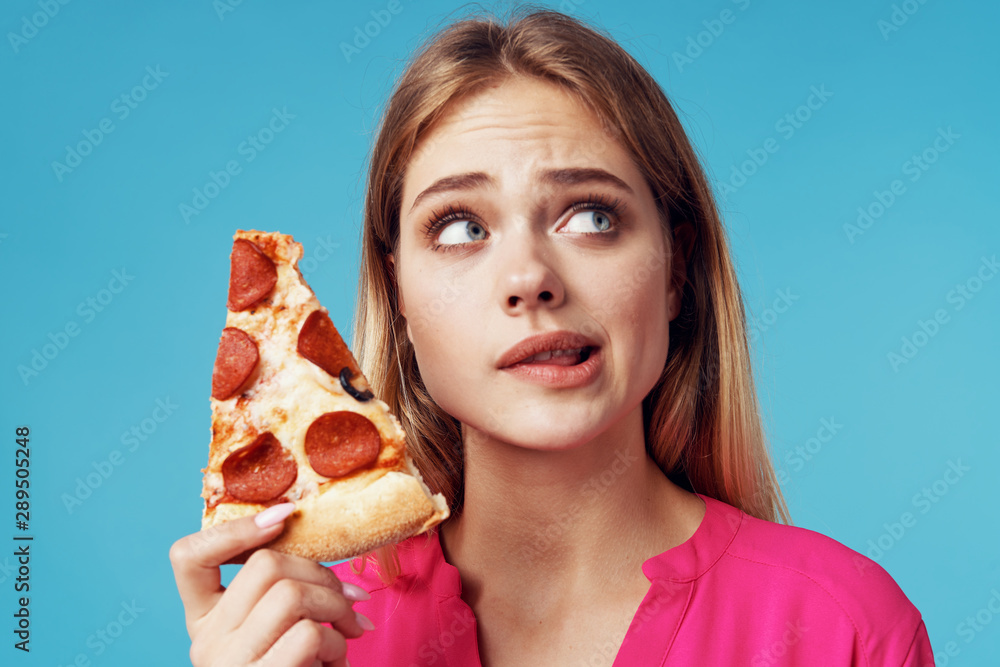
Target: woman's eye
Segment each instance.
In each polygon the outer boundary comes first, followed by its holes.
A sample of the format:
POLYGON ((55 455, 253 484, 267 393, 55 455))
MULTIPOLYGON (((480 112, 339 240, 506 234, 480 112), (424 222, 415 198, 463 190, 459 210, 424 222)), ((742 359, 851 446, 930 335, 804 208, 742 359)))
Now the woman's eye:
POLYGON ((474 221, 464 220, 459 220, 446 224, 438 238, 439 244, 458 244, 473 241, 483 240, 486 234, 485 229, 478 223, 474 221))
POLYGON ((577 229, 568 230, 580 233, 594 233, 595 228, 599 232, 603 232, 609 230, 612 225, 611 217, 605 212, 598 210, 586 210, 575 213, 567 224, 567 227, 571 227, 576 220, 582 220, 577 229))

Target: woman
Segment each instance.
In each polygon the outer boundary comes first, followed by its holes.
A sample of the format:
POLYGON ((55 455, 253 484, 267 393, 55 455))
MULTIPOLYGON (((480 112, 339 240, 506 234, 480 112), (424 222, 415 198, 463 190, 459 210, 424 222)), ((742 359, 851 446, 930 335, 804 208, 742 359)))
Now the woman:
POLYGON ((373 152, 367 196, 355 350, 374 389, 400 418, 425 481, 448 499, 453 515, 438 529, 379 552, 361 572, 345 563, 330 567, 260 549, 224 591, 219 585, 219 562, 278 535, 289 504, 231 523, 206 547, 192 549, 194 535, 178 541, 170 552, 189 627, 194 665, 346 665, 348 655, 356 665, 777 665, 931 665, 934 660, 921 615, 881 566, 829 538, 791 525, 769 461, 754 392, 741 296, 710 188, 672 108, 655 81, 610 38, 560 13, 537 10, 505 26, 490 20, 459 21, 435 36, 407 68, 390 100, 373 152))

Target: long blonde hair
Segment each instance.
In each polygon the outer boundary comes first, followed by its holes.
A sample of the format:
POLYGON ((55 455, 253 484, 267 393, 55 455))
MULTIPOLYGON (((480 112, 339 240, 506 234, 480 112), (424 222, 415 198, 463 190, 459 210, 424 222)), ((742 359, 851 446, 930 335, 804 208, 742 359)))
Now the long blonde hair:
MULTIPOLYGON (((376 395, 397 415, 407 436, 410 455, 431 489, 444 495, 454 516, 461 512, 463 501, 463 455, 460 424, 437 405, 424 387, 396 300, 396 282, 385 256, 398 250, 402 186, 405 170, 433 124, 449 112, 449 104, 513 76, 534 77, 557 85, 595 112, 607 131, 604 140, 616 140, 632 155, 653 191, 670 249, 674 225, 686 222, 693 226, 694 240, 686 261, 687 272, 680 314, 671 322, 669 352, 660 379, 643 401, 646 448, 663 472, 681 486, 728 503, 753 516, 771 521, 790 522, 769 454, 755 391, 742 295, 711 189, 673 108, 654 78, 610 37, 572 17, 552 10, 522 7, 505 23, 492 16, 480 15, 453 22, 424 43, 409 62, 390 96, 371 155, 366 194, 359 285, 352 348, 376 395)), ((392 581, 400 570, 394 546, 366 555, 374 560, 384 581, 392 581)), ((644 279, 641 266, 633 279, 644 279)))

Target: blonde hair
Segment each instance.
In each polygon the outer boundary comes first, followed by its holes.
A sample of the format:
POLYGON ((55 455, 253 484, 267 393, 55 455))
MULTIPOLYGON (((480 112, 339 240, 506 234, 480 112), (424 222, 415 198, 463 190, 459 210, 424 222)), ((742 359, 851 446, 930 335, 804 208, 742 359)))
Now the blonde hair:
MULTIPOLYGON (((563 13, 524 6, 505 24, 490 16, 471 17, 449 24, 421 46, 400 77, 390 97, 372 151, 366 191, 359 287, 352 348, 376 395, 397 415, 408 439, 410 456, 432 490, 444 494, 454 516, 461 512, 463 501, 463 456, 460 424, 437 405, 424 386, 396 301, 395 279, 385 257, 398 249, 402 186, 405 170, 432 126, 449 111, 449 104, 516 75, 554 83, 597 114, 610 138, 630 152, 651 187, 672 253, 672 230, 680 223, 690 223, 694 231, 680 313, 671 323, 667 362, 656 385, 642 402, 647 451, 664 473, 681 486, 728 503, 753 516, 770 521, 790 522, 769 454, 755 392, 743 301, 724 231, 707 179, 670 103, 653 77, 610 37, 563 13)), ((400 572, 394 545, 367 554, 387 583, 400 572)), ((646 279, 656 271, 640 267, 632 279, 646 279)))

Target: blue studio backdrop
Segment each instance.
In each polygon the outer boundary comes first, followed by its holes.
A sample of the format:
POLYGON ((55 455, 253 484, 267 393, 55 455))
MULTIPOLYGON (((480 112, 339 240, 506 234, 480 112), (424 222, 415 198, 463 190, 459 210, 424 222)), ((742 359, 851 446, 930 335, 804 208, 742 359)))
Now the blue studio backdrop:
MULTIPOLYGON (((418 43, 469 5, 439 0, 366 0, 360 3, 197 1, 144 3, 11 0, 0 10, 3 174, 0 180, 0 277, 6 288, 4 308, 0 488, 0 662, 7 665, 180 665, 188 662, 189 641, 167 554, 173 540, 199 527, 201 472, 208 451, 210 375, 224 311, 232 235, 237 228, 281 230, 305 244, 304 274, 348 340, 354 307, 366 159, 390 84, 418 43), (15 647, 21 625, 30 628, 30 654, 15 647), (30 494, 17 498, 17 481, 28 478, 30 494), (30 544, 25 572, 14 553, 30 544)), ((547 4, 606 29, 655 76, 672 100, 714 183, 745 293, 762 407, 793 522, 828 535, 882 564, 924 615, 939 665, 996 665, 1000 649, 1000 519, 991 496, 997 484, 1000 293, 997 196, 998 5, 984 1, 854 0, 837 3, 743 0, 652 2, 567 0, 547 4)))

